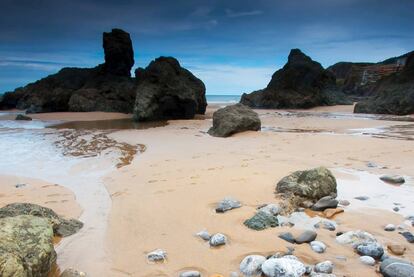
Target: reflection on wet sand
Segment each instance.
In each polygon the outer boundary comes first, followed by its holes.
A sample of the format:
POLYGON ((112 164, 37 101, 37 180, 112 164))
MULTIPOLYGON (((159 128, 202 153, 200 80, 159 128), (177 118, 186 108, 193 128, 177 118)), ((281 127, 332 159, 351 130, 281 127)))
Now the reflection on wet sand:
POLYGON ((120 154, 119 161, 116 165, 117 169, 130 164, 137 153, 141 153, 145 151, 145 145, 141 144, 133 145, 126 143, 122 143, 110 138, 107 135, 112 131, 101 131, 79 130, 63 130, 59 132, 59 137, 54 143, 58 148, 62 150, 63 155, 67 156, 82 157, 95 157, 99 155, 107 153, 109 151, 118 151, 120 154))
POLYGON ((91 121, 73 121, 57 124, 50 127, 60 129, 73 129, 104 130, 139 129, 146 129, 158 127, 162 127, 168 125, 167 121, 143 122, 136 122, 129 118, 124 119, 99 120, 91 121))

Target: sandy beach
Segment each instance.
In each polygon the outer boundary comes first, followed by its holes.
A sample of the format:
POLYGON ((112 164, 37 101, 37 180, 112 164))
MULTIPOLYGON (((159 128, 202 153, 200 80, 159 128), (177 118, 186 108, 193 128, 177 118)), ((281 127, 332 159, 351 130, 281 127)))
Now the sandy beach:
MULTIPOLYGON (((344 212, 332 218, 339 224, 335 232, 319 229, 317 239, 329 246, 324 254, 314 253, 308 244, 295 245, 295 255, 305 263, 315 263, 326 260, 334 261, 336 276, 380 276, 373 268, 361 263, 352 247, 335 243, 335 235, 337 231, 362 230, 372 233, 382 244, 399 243, 407 248, 403 258, 414 259, 414 248, 397 232, 386 232, 383 227, 390 223, 397 225, 402 224, 405 216, 414 214, 414 191, 412 175, 414 171, 413 122, 352 115, 352 106, 334 106, 303 111, 293 110, 257 110, 262 121, 262 131, 240 133, 228 138, 212 137, 206 133, 212 124, 211 115, 220 105, 209 106, 206 115, 193 120, 177 120, 143 129, 110 129, 105 131, 105 141, 117 142, 90 155, 71 156, 62 154, 67 146, 57 147, 55 143, 66 129, 45 128, 35 131, 28 129, 2 129, 0 139, 15 134, 32 139, 33 134, 43 138, 42 145, 27 146, 14 155, 27 155, 25 159, 20 157, 10 166, 5 165, 0 172, 0 205, 22 201, 37 203, 51 208, 65 217, 78 217, 86 224, 80 233, 64 239, 57 246, 59 268, 75 267, 91 276, 177 276, 184 270, 195 269, 208 276, 215 274, 229 277, 231 272, 238 272, 240 261, 248 254, 271 255, 278 251, 286 252, 290 244, 277 236, 283 232, 301 233, 300 228, 278 227, 256 232, 249 229, 242 223, 252 216, 260 205, 279 202, 274 193, 276 182, 294 171, 324 166, 333 171, 338 183, 338 199, 351 201, 344 212), (224 233, 230 241, 224 246, 214 249, 194 234, 202 230, 224 233), (243 207, 218 215, 214 210, 216 203, 229 195, 242 203, 243 207), (116 166, 123 153, 118 144, 133 146, 144 145, 143 151, 137 151, 130 162, 116 166), (381 174, 401 174, 408 180, 402 186, 393 186, 378 180, 381 174), (164 249, 168 256, 166 263, 148 263, 146 254, 158 248, 164 249), (48 164, 34 149, 44 152, 46 146, 53 161, 48 164), (360 201, 353 198, 362 195, 371 198, 366 201, 360 201), (394 203, 399 203, 401 209, 397 212, 393 211, 394 203), (19 183, 30 184, 26 187, 16 188, 19 183), (368 167, 369 162, 377 166, 368 167)), ((36 121, 91 121, 129 118, 129 115, 98 113, 58 113, 35 115, 36 121)), ((86 140, 91 139, 91 134, 103 133, 97 129, 79 135, 86 140)), ((7 147, 3 146, 2 153, 7 153, 7 147)))

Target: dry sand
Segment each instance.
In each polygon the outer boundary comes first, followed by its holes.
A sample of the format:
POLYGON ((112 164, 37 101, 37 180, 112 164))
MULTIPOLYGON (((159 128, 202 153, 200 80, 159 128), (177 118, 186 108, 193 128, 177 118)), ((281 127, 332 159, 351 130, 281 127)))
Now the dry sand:
MULTIPOLYGON (((409 123, 347 117, 333 118, 312 115, 301 117, 280 115, 287 111, 259 110, 266 131, 241 133, 227 139, 211 137, 205 133, 211 125, 211 114, 217 106, 209 107, 206 115, 195 120, 182 120, 172 121, 166 126, 141 130, 120 130, 106 135, 119 142, 133 145, 144 144, 147 150, 136 157, 130 165, 115 169, 103 179, 112 201, 109 215, 105 240, 101 242, 94 241, 80 252, 77 243, 65 244, 65 254, 81 253, 82 258, 58 261, 62 269, 71 266, 87 272, 91 276, 177 276, 184 269, 196 269, 208 276, 216 273, 228 277, 230 272, 237 271, 240 262, 244 256, 254 253, 265 255, 285 250, 289 244, 276 236, 284 231, 301 232, 287 227, 255 231, 250 230, 243 225, 244 220, 254 215, 256 207, 265 203, 275 203, 274 189, 278 180, 293 171, 321 166, 327 166, 333 170, 340 186, 339 191, 348 197, 358 196, 362 193, 376 195, 375 186, 367 191, 358 188, 365 187, 360 176, 354 172, 362 170, 377 174, 389 173, 410 176, 414 170, 413 141, 365 136, 353 129, 386 127, 398 124, 404 125, 409 123), (229 244, 214 250, 194 234, 204 229, 212 233, 221 232, 228 236, 229 244), (227 196, 231 196, 243 202, 243 207, 223 214, 216 214, 214 210, 215 203, 227 196), (168 262, 161 264, 149 264, 146 259, 146 253, 158 248, 166 250, 168 254, 168 262), (103 244, 106 251, 100 260, 93 260, 96 242, 103 244), (368 161, 381 165, 376 168, 367 168, 368 161)), ((362 229, 372 233, 384 244, 394 241, 407 247, 405 258, 414 259, 414 249, 396 232, 390 233, 382 230, 387 223, 399 224, 403 222, 402 215, 394 212, 387 206, 376 205, 374 210, 363 205, 352 210, 352 205, 341 214, 336 216, 340 231, 362 229)), ((340 246, 334 240, 336 233, 322 230, 318 232, 318 239, 329 245, 325 254, 317 254, 311 251, 309 245, 295 246, 295 255, 305 262, 314 263, 329 259, 334 262, 336 276, 377 276, 374 268, 362 265, 349 246, 340 246), (337 256, 346 256, 348 261, 338 260, 337 256)), ((311 113, 330 112, 351 113, 352 106, 313 109, 311 113)), ((91 120, 89 115, 77 115, 75 120, 80 120, 79 116, 91 120)), ((408 202, 406 209, 414 213, 408 202)), ((396 202, 400 199, 387 199, 396 202)))

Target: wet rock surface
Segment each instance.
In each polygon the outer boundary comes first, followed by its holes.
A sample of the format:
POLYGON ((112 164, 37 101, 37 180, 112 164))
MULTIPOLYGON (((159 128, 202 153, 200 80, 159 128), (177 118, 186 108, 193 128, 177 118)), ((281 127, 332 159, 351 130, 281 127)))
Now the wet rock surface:
POLYGON ((17 216, 0 218, 0 276, 47 276, 56 260, 56 253, 53 246, 53 230, 51 224, 47 219, 35 216, 27 215, 19 215, 17 216))
POLYGON ((266 88, 247 94, 243 94, 240 103, 251 107, 272 109, 285 108, 309 108, 319 106, 341 104, 351 104, 341 92, 337 89, 335 76, 330 72, 324 69, 319 63, 314 61, 298 49, 292 49, 289 54, 288 61, 283 68, 275 72, 266 88))
POLYGON ((247 131, 259 131, 261 128, 261 122, 259 117, 257 113, 250 108, 244 105, 240 104, 236 104, 219 109, 213 114, 213 126, 209 129, 208 133, 213 136, 220 137, 227 137, 232 135, 236 133, 247 131))
POLYGON ((171 119, 191 119, 197 114, 204 114, 206 109, 207 104, 205 94, 205 86, 203 82, 186 69, 182 67, 178 61, 172 57, 159 57, 151 62, 145 69, 139 67, 135 72, 137 85, 135 90, 136 96, 133 114, 136 121, 149 121, 171 119))
POLYGON ((28 203, 13 203, 0 208, 0 218, 13 217, 21 215, 30 215, 47 219, 53 228, 54 234, 58 236, 64 237, 69 236, 79 231, 83 227, 83 223, 78 220, 74 219, 67 219, 63 218, 58 215, 51 209, 34 204, 28 203))

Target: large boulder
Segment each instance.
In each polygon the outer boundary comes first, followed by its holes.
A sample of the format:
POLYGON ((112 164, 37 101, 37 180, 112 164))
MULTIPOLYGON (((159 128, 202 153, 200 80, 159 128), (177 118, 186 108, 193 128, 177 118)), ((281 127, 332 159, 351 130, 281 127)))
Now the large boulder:
POLYGON ((251 107, 262 108, 309 108, 319 106, 341 104, 352 104, 339 91, 336 86, 336 81, 335 77, 331 72, 324 69, 318 62, 314 61, 298 49, 292 49, 288 57, 288 61, 283 68, 274 73, 270 82, 265 89, 242 95, 241 103, 251 107))
POLYGON ((63 218, 58 215, 52 210, 48 208, 39 205, 28 203, 13 203, 0 208, 0 219, 8 217, 14 217, 22 215, 29 215, 38 217, 46 219, 53 228, 53 231, 55 235, 63 237, 69 236, 75 233, 83 227, 83 223, 78 220, 74 219, 67 219, 63 218))
POLYGON ((259 117, 257 113, 250 108, 242 104, 234 104, 236 105, 227 106, 223 108, 217 110, 213 115, 213 126, 209 129, 208 133, 213 136, 222 137, 227 137, 233 134, 246 131, 259 131, 261 128, 261 122, 259 117))
POLYGON ((327 168, 323 167, 319 167, 313 169, 301 171, 297 171, 283 178, 277 183, 276 188, 276 192, 299 197, 304 199, 313 201, 317 201, 323 197, 328 196, 336 197, 337 191, 337 185, 336 180, 332 173, 327 168))
POLYGON ((53 231, 52 227, 46 219, 34 216, 26 215, 22 215, 14 217, 6 217, 0 219, 0 276, 6 277, 29 276, 47 276, 52 266, 56 260, 56 253, 53 246, 53 231))
POLYGON ((174 119, 191 119, 197 114, 204 114, 206 109, 207 104, 205 94, 205 87, 204 83, 189 71, 182 67, 176 59, 171 57, 159 57, 153 61, 144 69, 139 67, 135 72, 137 84, 135 105, 134 110, 134 119, 137 121, 144 121, 174 119))
POLYGON ((104 69, 108 73, 115 75, 130 77, 131 68, 134 64, 134 55, 132 43, 129 33, 126 32, 120 29, 112 29, 112 32, 103 32, 103 45, 105 57, 104 69))
POLYGON ((51 112, 74 111, 98 111, 132 113, 135 97, 135 82, 130 76, 130 71, 134 62, 133 55, 132 44, 128 33, 118 29, 114 29, 109 33, 104 33, 104 40, 103 44, 105 53, 105 63, 92 68, 64 68, 55 74, 53 74, 12 92, 5 93, 0 103, 0 109, 10 109, 15 108, 25 110, 29 113, 51 112))
POLYGON ((378 81, 373 89, 374 96, 366 100, 359 102, 355 105, 354 112, 357 113, 391 114, 401 115, 414 114, 414 52, 408 56, 405 63, 405 67, 400 71, 386 77, 385 77, 378 81))

